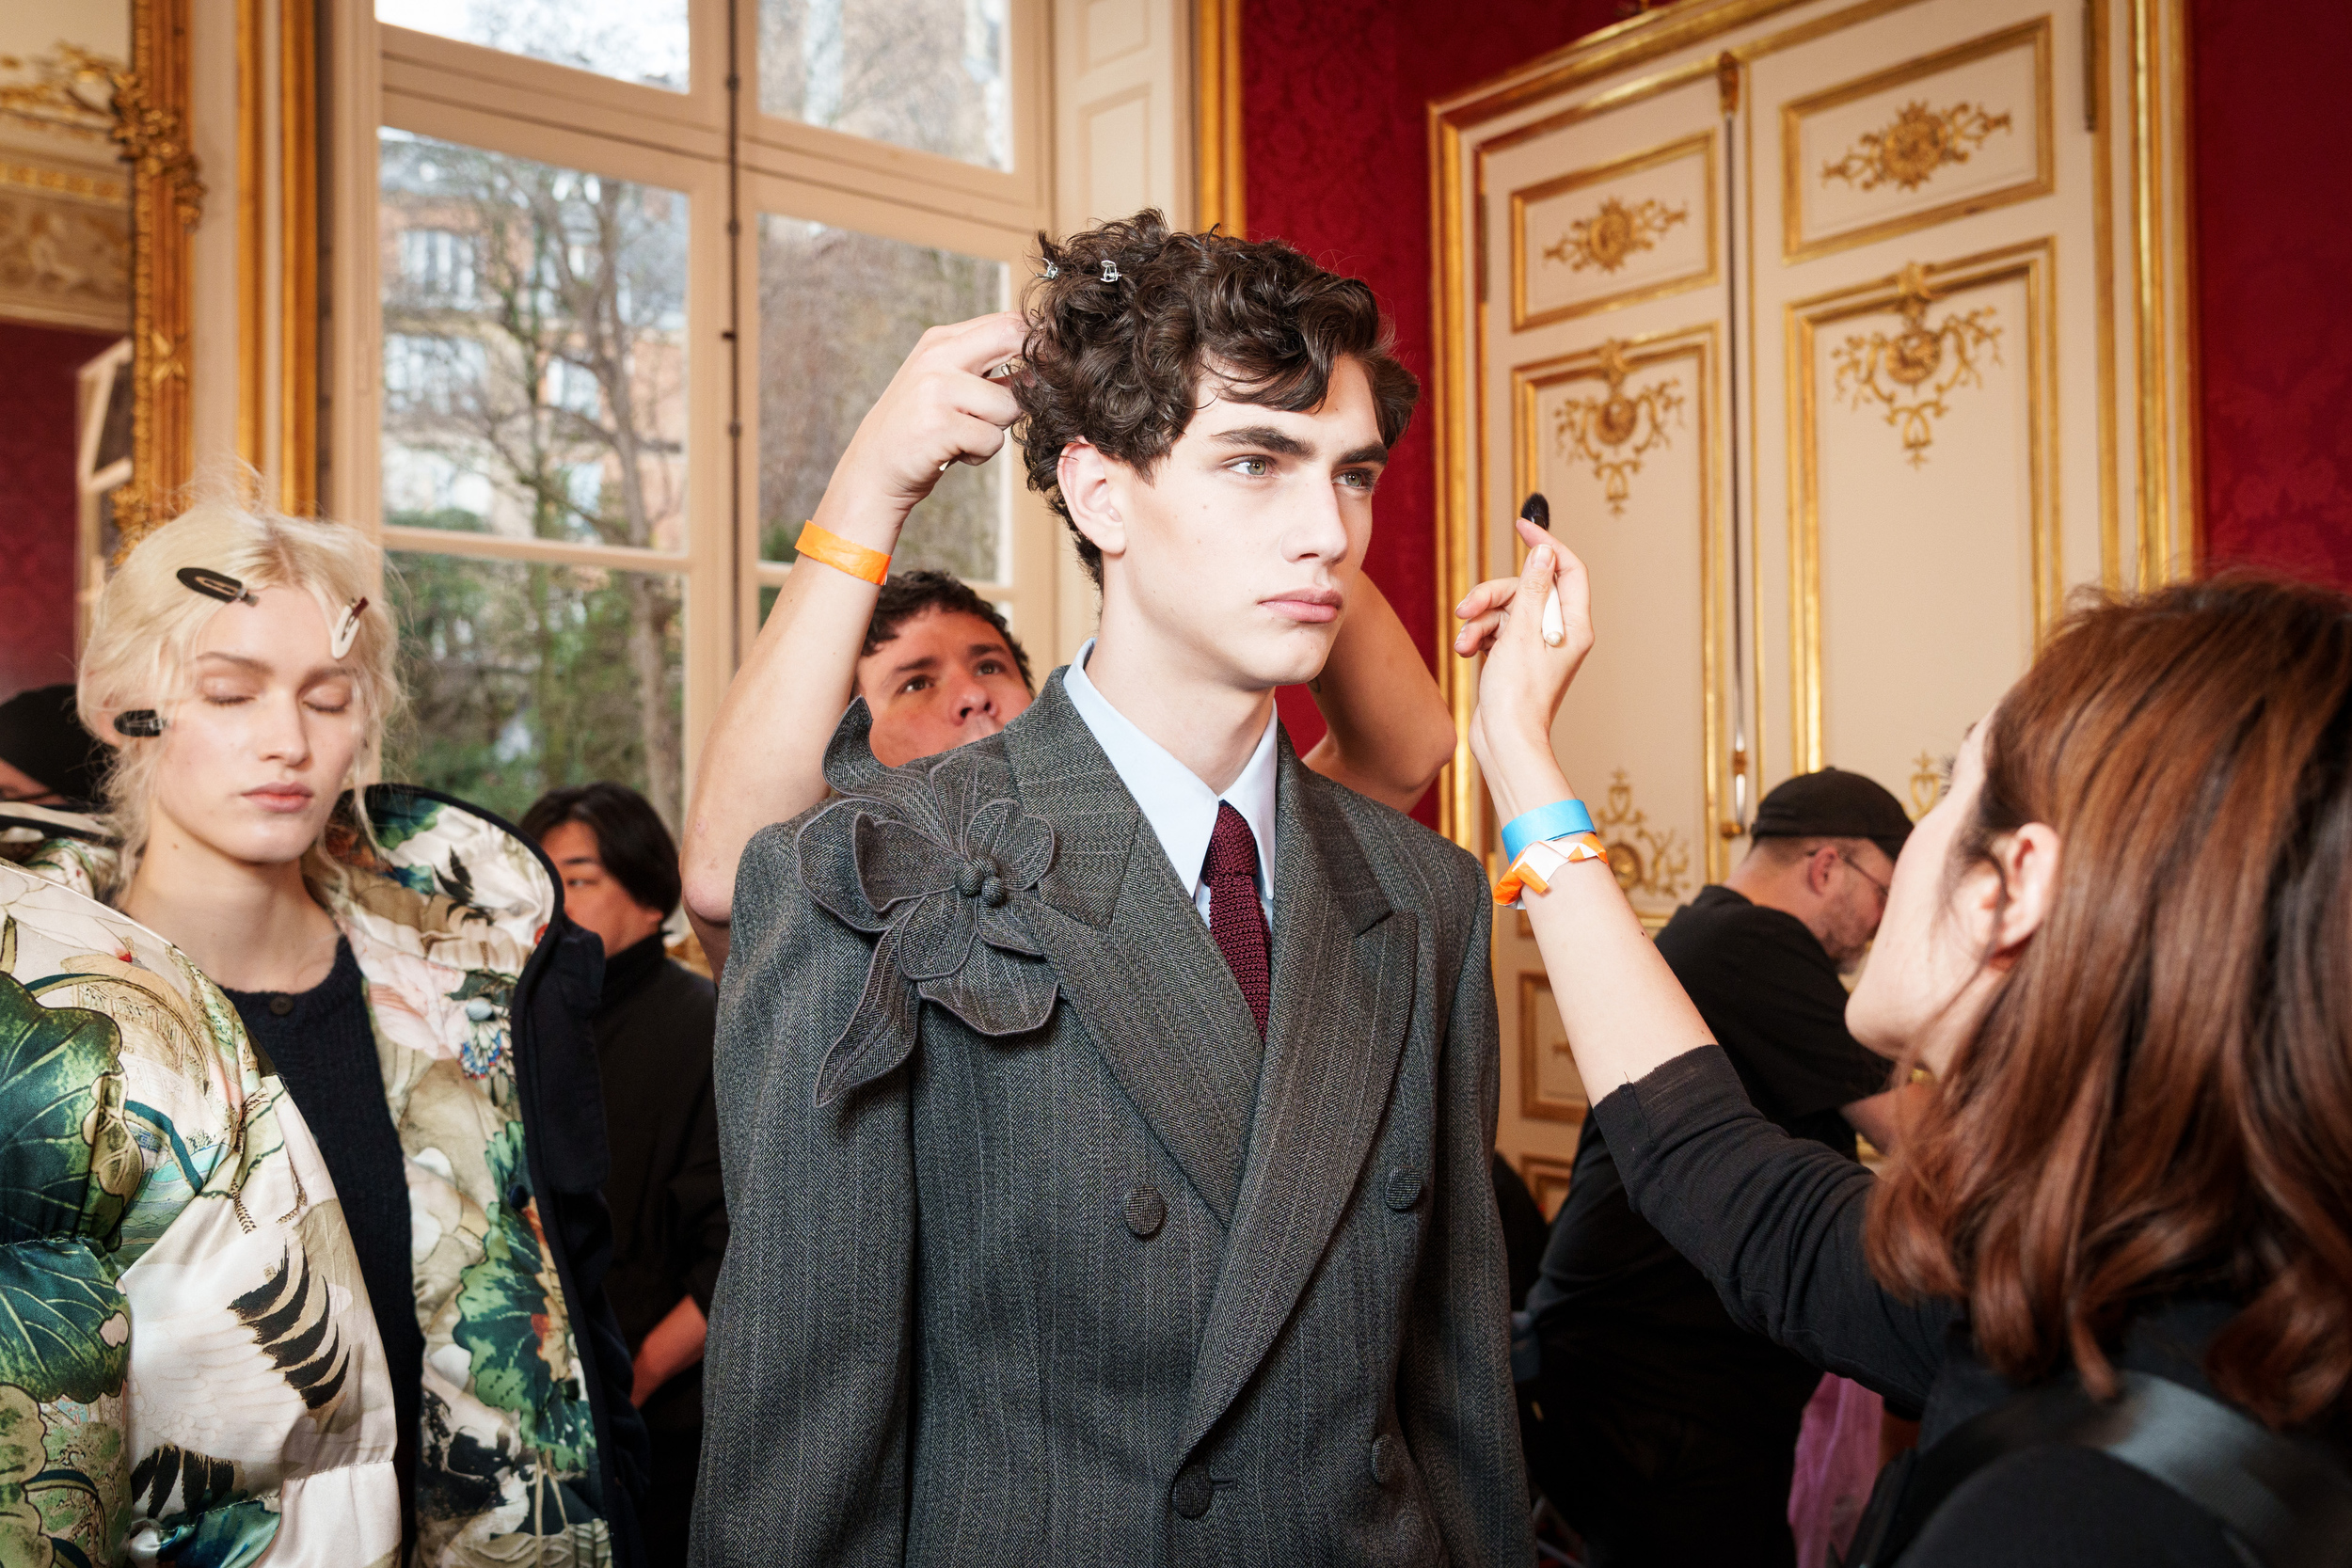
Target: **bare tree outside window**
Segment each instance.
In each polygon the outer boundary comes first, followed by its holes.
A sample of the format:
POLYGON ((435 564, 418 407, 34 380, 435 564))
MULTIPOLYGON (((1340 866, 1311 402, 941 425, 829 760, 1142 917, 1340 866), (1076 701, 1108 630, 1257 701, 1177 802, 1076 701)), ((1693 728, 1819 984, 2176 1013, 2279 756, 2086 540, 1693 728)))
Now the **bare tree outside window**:
POLYGON ((995 168, 1011 167, 1007 40, 1009 0, 758 0, 758 103, 763 112, 995 168))
POLYGON ((689 23, 687 0, 374 0, 377 21, 644 85, 683 92, 689 86, 689 23))
MULTIPOLYGON (((684 547, 686 198, 679 194, 386 130, 381 170, 386 374, 384 473, 387 522, 513 537, 669 550, 684 547)), ((428 782, 493 806, 554 784, 609 776, 637 784, 675 824, 682 785, 679 584, 670 575, 413 558, 403 609, 434 635, 403 639, 412 693, 412 747, 428 782)))
MULTIPOLYGON (((759 222, 760 334, 759 495, 762 559, 789 562, 802 521, 813 515, 835 463, 864 417, 925 329, 1006 308, 1008 270, 1004 263, 768 214, 759 222)), ((910 516, 895 558, 901 568, 933 567, 979 582, 1002 581, 1011 473, 1003 454, 981 467, 953 467, 910 516)))

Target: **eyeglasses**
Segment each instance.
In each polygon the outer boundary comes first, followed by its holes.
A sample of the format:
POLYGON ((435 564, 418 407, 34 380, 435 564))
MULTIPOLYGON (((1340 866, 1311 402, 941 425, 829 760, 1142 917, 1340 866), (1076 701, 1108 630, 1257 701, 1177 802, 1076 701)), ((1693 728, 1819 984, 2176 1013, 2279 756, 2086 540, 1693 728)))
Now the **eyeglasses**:
POLYGON ((1881 881, 1872 876, 1847 853, 1839 851, 1837 858, 1876 889, 1883 902, 1891 895, 1890 883, 1881 881))

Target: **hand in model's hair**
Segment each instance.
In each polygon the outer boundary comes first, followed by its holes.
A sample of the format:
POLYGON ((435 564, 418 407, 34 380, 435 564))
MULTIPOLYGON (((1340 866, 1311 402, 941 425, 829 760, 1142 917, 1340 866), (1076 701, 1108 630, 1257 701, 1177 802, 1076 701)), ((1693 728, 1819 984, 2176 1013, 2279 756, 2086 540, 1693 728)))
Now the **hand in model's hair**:
POLYGON ((1594 641, 1589 576, 1582 562, 1554 537, 1523 519, 1517 526, 1531 551, 1520 578, 1493 579, 1477 587, 1455 610, 1467 624, 1454 643, 1456 654, 1467 657, 1485 650, 1489 655, 1480 678, 1479 702, 1467 737, 1481 767, 1489 769, 1519 752, 1537 748, 1549 756, 1550 722, 1594 641), (1540 626, 1542 606, 1552 588, 1558 589, 1565 636, 1557 647, 1546 645, 1540 626))
POLYGON ((862 421, 835 469, 834 485, 848 484, 873 501, 907 511, 929 495, 949 464, 984 464, 1001 449, 1020 411, 1009 387, 986 375, 1018 356, 1027 327, 1018 312, 1000 312, 927 330, 862 421))

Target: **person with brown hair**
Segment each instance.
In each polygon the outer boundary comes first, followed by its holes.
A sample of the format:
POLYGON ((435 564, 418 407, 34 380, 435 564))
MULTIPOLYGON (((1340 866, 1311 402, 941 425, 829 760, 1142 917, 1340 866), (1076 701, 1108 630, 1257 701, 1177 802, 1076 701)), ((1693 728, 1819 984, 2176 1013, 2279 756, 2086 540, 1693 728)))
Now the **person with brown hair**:
POLYGON ((1537 534, 1524 574, 1466 599, 1462 652, 1492 644, 1470 736, 1506 829, 1574 1053, 1634 1208, 1706 1274, 1738 1319, 1820 1366, 1924 1409, 1920 1459, 1883 1479, 1852 1559, 1874 1566, 2328 1563, 2352 1560, 2352 1485, 2344 1471, 2352 1401, 2352 605, 2334 593, 2256 580, 2199 583, 2078 609, 1960 750, 1948 791, 1902 849, 1873 955, 1847 1011, 1858 1040, 1931 1070, 1937 1081, 1883 1178, 1771 1126, 1606 876, 1567 859, 1551 831, 1574 813, 1549 736, 1553 714, 1593 641, 1584 568, 1537 534), (1540 602, 1557 583, 1568 635, 1549 647, 1513 602, 1540 602))
POLYGON ((1277 243, 1171 232, 1150 212, 1043 246, 1025 337, 982 322, 926 341, 852 445, 800 551, 819 572, 883 580, 880 546, 946 461, 993 451, 1018 415, 1031 480, 1069 521, 1104 592, 1100 633, 1001 731, 900 768, 877 757, 866 705, 853 703, 823 760, 837 799, 752 836, 735 880, 716 1068, 733 1242, 712 1303, 699 1563, 1363 1562, 1520 1566, 1533 1557, 1508 1365, 1507 1277, 1489 1171, 1499 1070, 1483 881, 1474 860, 1403 815, 1303 766, 1274 716, 1274 688, 1317 678, 1359 610, 1375 487, 1415 397, 1371 292, 1277 243), (1025 367, 1008 388, 979 374, 1017 351, 1025 367))

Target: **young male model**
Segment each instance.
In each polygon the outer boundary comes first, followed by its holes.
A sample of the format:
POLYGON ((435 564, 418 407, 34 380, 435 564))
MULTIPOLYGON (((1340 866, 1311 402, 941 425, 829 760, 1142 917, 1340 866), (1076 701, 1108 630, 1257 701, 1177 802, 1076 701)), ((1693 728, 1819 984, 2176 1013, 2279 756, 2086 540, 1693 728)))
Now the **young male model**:
MULTIPOLYGON (((838 799, 752 838, 734 885, 717 1069, 734 1241, 714 1302, 697 1549, 702 1563, 1525 1563, 1532 1556, 1507 1354, 1507 1284, 1488 1172, 1498 1083, 1485 885, 1474 861, 1405 817, 1304 768, 1273 719, 1272 689, 1321 672, 1358 589, 1375 483, 1413 404, 1369 292, 1274 244, 1170 233, 1149 213, 1048 245, 1025 338, 982 323, 916 351, 903 425, 851 446, 834 491, 914 504, 927 466, 994 451, 1016 394, 1031 480, 1070 521, 1104 592, 1100 636, 1001 733, 896 770, 875 760, 856 705, 825 759, 838 799), (980 374, 1018 351, 1012 391, 980 374)), ((828 499, 801 554, 879 576, 861 507, 828 499)))

